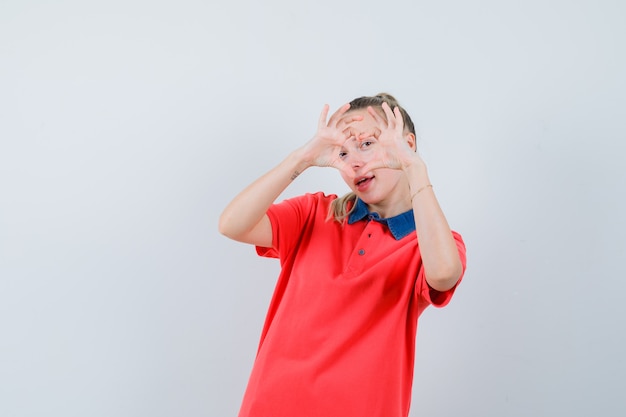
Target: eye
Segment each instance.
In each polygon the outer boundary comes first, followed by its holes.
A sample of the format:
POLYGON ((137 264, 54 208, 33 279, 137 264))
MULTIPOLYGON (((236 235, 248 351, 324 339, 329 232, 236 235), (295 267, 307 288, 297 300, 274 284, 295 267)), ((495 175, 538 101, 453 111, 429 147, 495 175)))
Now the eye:
POLYGON ((340 151, 339 154, 339 158, 341 159, 345 159, 347 155, 347 152, 345 151, 340 151))
POLYGON ((372 145, 373 145, 374 141, 370 140, 365 140, 361 142, 359 146, 360 146, 361 149, 366 149, 372 145))

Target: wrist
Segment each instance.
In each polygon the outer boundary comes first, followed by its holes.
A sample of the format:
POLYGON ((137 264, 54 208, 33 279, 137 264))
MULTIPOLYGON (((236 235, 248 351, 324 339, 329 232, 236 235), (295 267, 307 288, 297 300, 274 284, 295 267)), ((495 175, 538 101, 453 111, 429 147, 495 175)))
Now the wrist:
POLYGON ((424 191, 430 188, 433 188, 432 184, 427 184, 423 186, 414 191, 412 190, 411 189, 412 193, 410 197, 411 202, 413 202, 414 198, 419 194, 424 191))
POLYGON ((304 148, 300 148, 290 153, 287 159, 289 162, 289 164, 294 171, 296 177, 298 175, 305 170, 313 165, 312 161, 308 158, 306 152, 304 148))
POLYGON ((412 200, 418 193, 422 192, 427 188, 432 187, 430 179, 425 165, 421 159, 420 160, 406 167, 405 167, 404 171, 407 177, 411 199, 412 200))
POLYGON ((429 183, 428 177, 427 168, 425 164, 421 158, 418 157, 409 164, 404 166, 403 169, 409 180, 409 185, 420 185, 417 182, 425 184, 429 183), (423 181, 419 179, 425 179, 423 181))

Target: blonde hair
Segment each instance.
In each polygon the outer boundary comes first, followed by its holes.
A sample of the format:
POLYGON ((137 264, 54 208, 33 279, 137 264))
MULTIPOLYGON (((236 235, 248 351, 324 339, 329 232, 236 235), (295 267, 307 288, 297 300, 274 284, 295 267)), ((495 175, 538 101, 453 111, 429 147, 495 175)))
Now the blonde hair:
MULTIPOLYGON (((380 93, 375 96, 365 96, 354 99, 350 103, 350 108, 348 112, 365 108, 370 107, 382 109, 382 103, 387 103, 392 110, 396 107, 400 110, 404 123, 404 129, 409 132, 415 135, 415 128, 413 122, 405 109, 401 107, 396 99, 392 95, 385 93, 380 93)), ((355 207, 357 197, 354 192, 350 192, 336 199, 331 204, 327 219, 333 219, 338 222, 343 224, 355 207)), ((384 113, 381 109, 382 116, 386 117, 384 113)))

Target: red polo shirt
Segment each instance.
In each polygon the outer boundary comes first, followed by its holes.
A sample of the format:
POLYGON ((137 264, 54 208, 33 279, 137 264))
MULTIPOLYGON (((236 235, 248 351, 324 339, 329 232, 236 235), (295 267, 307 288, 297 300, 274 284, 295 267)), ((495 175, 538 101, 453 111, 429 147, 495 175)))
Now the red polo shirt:
MULTIPOLYGON (((282 268, 263 328, 259 348, 239 415, 245 417, 407 417, 409 410, 413 373, 416 328, 419 315, 430 304, 441 307, 448 303, 455 291, 438 292, 428 287, 424 276, 415 229, 397 240, 385 222, 374 221, 368 216, 340 224, 333 220, 326 220, 330 204, 337 196, 318 193, 294 198, 272 206, 268 211, 273 233, 273 248, 256 248, 260 256, 279 257, 282 268)), ((453 233, 463 265, 465 270, 465 247, 460 235, 453 233)))

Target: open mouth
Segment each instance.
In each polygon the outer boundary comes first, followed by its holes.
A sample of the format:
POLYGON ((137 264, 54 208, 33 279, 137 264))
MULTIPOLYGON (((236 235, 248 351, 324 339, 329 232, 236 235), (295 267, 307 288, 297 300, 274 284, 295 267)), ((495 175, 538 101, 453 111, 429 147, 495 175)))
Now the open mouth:
POLYGON ((374 177, 375 176, 368 176, 364 177, 360 177, 356 179, 354 183, 357 189, 360 191, 364 190, 370 183, 374 177))

